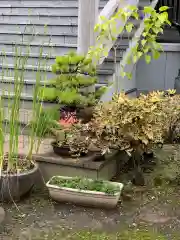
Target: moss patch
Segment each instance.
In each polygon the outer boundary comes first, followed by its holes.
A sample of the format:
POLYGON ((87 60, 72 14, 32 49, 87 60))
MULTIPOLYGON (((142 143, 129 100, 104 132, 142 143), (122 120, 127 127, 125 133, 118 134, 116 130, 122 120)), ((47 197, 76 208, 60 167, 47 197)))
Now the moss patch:
POLYGON ((33 236, 33 238, 31 239, 38 240, 59 240, 61 236, 61 238, 67 240, 166 240, 167 238, 161 234, 156 232, 143 230, 130 230, 124 231, 121 233, 111 234, 103 233, 99 233, 88 231, 83 231, 76 233, 70 233, 64 232, 61 230, 57 231, 55 231, 50 234, 46 234, 42 233, 39 235, 33 236))

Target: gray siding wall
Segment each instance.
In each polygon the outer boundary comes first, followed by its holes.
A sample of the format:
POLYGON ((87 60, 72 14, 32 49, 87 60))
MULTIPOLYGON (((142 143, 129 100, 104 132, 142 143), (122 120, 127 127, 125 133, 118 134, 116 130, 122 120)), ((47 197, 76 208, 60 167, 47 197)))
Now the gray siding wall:
MULTIPOLYGON (((41 70, 43 70, 42 76, 42 80, 46 80, 53 77, 50 67, 54 62, 55 57, 66 53, 71 50, 76 50, 77 46, 78 0, 5 0, 0 0, 0 81, 0 89, 9 89, 13 92, 14 61, 16 56, 27 57, 26 68, 25 66, 24 76, 26 83, 24 90, 24 93, 28 99, 32 95, 33 87, 35 83, 37 66, 40 61, 41 70), (44 52, 42 53, 43 60, 39 61, 40 51, 44 52)), ((110 76, 112 76, 113 70, 113 64, 108 62, 102 65, 99 71, 99 80, 100 84, 107 84, 110 76)), ((101 0, 99 8, 102 9, 108 0, 101 0)), ((22 70, 21 64, 18 69, 22 70)))
POLYGON ((173 89, 174 87, 174 81, 178 74, 178 70, 180 69, 180 44, 163 44, 164 50, 161 54, 160 58, 157 60, 152 60, 151 64, 146 64, 145 60, 141 59, 137 64, 136 75, 136 81, 137 87, 140 92, 143 91, 162 90, 173 89))
MULTIPOLYGON (((20 55, 28 58, 26 65, 25 78, 27 80, 35 80, 35 73, 39 60, 39 56, 42 48, 44 60, 40 64, 42 69, 47 70, 47 78, 52 77, 49 67, 51 66, 56 56, 65 54, 67 51, 76 49, 77 37, 77 18, 78 14, 77 1, 63 1, 51 0, 47 1, 37 0, 23 0, 21 1, 15 0, 0 1, 0 49, 1 55, 6 55, 0 57, 0 69, 6 69, 6 71, 1 71, 0 75, 3 75, 3 81, 6 81, 7 77, 13 76, 15 56, 20 55), (18 49, 18 53, 16 53, 17 47, 18 49)), ((19 66, 20 70, 22 66, 19 66)))

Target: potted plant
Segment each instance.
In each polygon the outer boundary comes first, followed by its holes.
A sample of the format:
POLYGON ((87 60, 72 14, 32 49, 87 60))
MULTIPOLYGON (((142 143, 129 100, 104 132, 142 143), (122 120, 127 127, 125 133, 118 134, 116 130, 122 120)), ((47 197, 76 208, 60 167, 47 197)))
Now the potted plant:
MULTIPOLYGON (((9 201, 13 202, 17 200, 20 200, 22 196, 26 195, 33 187, 39 174, 39 169, 38 164, 34 161, 32 156, 36 146, 36 152, 38 151, 41 141, 41 140, 45 133, 50 120, 49 116, 53 113, 45 114, 43 111, 41 99, 40 82, 41 79, 40 74, 37 74, 36 83, 33 94, 32 115, 32 121, 29 125, 29 141, 25 143, 29 148, 26 153, 22 153, 19 144, 20 137, 23 137, 19 134, 23 134, 23 129, 21 133, 19 118, 20 114, 21 100, 21 96, 24 85, 24 77, 23 72, 24 71, 20 72, 16 69, 14 77, 14 94, 13 99, 10 94, 8 97, 8 121, 4 109, 4 99, 2 96, 0 99, 0 169, 1 173, 0 182, 0 201, 9 201), (7 140, 7 129, 9 129, 9 134, 7 140)), ((22 68, 26 62, 23 57, 22 68)), ((22 62, 17 58, 17 65, 22 62)), ((53 128, 55 124, 53 121, 53 128)))
POLYGON ((95 161, 100 161, 104 160, 104 156, 102 147, 96 140, 93 136, 88 133, 90 133, 88 124, 84 124, 78 123, 77 124, 66 127, 68 128, 56 129, 51 129, 51 131, 55 137, 55 141, 52 142, 52 146, 55 153, 60 156, 65 157, 78 158, 87 156, 91 156, 94 160, 95 161))
MULTIPOLYGON (((8 106, 9 120, 5 122, 4 103, 3 97, 0 100, 0 136, 0 169, 1 173, 0 182, 0 201, 12 201, 19 200, 22 196, 26 194, 31 190, 35 183, 36 177, 38 173, 38 165, 31 159, 32 153, 32 148, 29 149, 28 157, 19 153, 19 139, 20 129, 19 118, 21 95, 24 83, 23 76, 19 76, 16 72, 14 79, 14 97, 12 101, 10 95, 8 99, 12 102, 8 106), (9 133, 8 144, 5 141, 6 137, 6 129, 9 128, 9 133), (7 151, 4 145, 8 145, 8 152, 7 151)), ((37 94, 34 99, 34 103, 36 102, 37 94)), ((35 108, 39 104, 34 104, 35 108)), ((33 135, 31 135, 31 139, 33 139, 33 135)), ((32 145, 33 148, 33 142, 32 145)))
POLYGON ((96 91, 94 86, 97 81, 96 74, 96 70, 92 63, 92 59, 88 59, 84 56, 79 55, 73 52, 63 56, 56 57, 55 63, 52 67, 52 72, 56 74, 56 77, 49 82, 46 86, 42 88, 44 100, 53 101, 57 102, 61 104, 61 110, 60 108, 61 115, 61 119, 65 120, 74 119, 80 119, 84 122, 88 122, 92 117, 92 111, 94 107, 105 90, 105 88, 103 87, 96 91))
POLYGON ((59 130, 55 130, 53 129, 52 131, 54 135, 56 140, 53 143, 52 141, 52 146, 55 153, 61 156, 72 157, 81 157, 87 155, 88 151, 88 148, 90 140, 88 137, 84 136, 83 137, 77 129, 77 128, 73 126, 73 127, 67 129, 67 128, 59 130))
POLYGON ((57 201, 62 202, 68 202, 76 204, 92 206, 97 207, 105 207, 112 208, 116 206, 119 200, 120 196, 123 186, 123 184, 114 182, 98 180, 95 180, 83 178, 78 178, 58 176, 55 176, 50 179, 46 185, 49 191, 51 198, 57 201))

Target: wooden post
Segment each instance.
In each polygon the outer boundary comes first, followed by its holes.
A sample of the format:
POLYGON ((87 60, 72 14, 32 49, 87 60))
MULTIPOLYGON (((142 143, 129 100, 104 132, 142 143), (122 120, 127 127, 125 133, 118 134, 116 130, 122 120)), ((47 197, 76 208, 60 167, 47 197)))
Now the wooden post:
POLYGON ((94 31, 94 27, 97 22, 99 11, 99 0, 78 0, 79 4, 79 9, 78 7, 79 12, 78 15, 78 48, 77 52, 80 54, 86 54, 90 46, 92 46, 96 43, 95 42, 96 35, 94 31))

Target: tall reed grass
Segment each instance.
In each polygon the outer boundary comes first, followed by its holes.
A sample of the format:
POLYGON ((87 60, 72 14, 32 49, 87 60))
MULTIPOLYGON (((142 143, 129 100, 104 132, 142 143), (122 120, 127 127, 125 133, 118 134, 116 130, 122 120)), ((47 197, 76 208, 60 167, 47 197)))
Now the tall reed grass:
MULTIPOLYGON (((20 122, 20 113, 22 106, 22 101, 21 97, 25 86, 25 73, 26 67, 28 60, 31 56, 31 51, 30 42, 27 44, 26 42, 27 48, 25 52, 22 51, 21 47, 15 46, 14 67, 14 71, 12 76, 10 69, 6 68, 7 62, 6 52, 3 49, 1 53, 2 61, 1 83, 3 83, 5 76, 11 76, 14 80, 13 84, 14 84, 13 95, 12 94, 12 85, 9 83, 9 89, 1 89, 0 106, 0 170, 2 174, 2 172, 5 159, 5 140, 9 134, 8 145, 8 149, 7 160, 8 158, 7 172, 14 170, 18 170, 19 141, 19 137, 25 132, 23 131, 21 133, 20 122), (5 112, 5 108, 7 108, 7 112, 5 112)), ((40 87, 42 87, 42 81, 48 78, 45 77, 46 73, 41 69, 49 67, 47 61, 50 54, 49 52, 47 58, 43 58, 43 42, 39 52, 38 65, 34 70, 36 73, 35 85, 32 94, 32 115, 31 124, 28 123, 24 130, 27 126, 29 131, 28 141, 29 149, 26 155, 27 166, 32 159, 32 155, 35 148, 37 154, 42 140, 48 127, 49 123, 52 120, 49 114, 44 114, 42 119, 42 113, 44 111, 42 102, 43 96, 43 91, 40 91, 40 87)))

